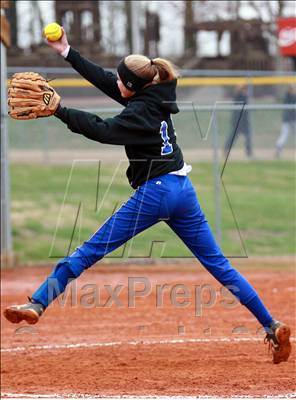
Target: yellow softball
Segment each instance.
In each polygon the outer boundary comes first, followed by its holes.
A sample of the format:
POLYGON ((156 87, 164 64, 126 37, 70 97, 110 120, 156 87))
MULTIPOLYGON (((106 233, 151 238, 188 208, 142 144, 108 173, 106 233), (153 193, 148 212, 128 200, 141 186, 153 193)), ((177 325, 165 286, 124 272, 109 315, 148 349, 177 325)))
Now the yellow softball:
POLYGON ((44 36, 50 41, 58 41, 61 37, 63 32, 61 26, 57 23, 54 22, 47 25, 45 27, 43 31, 44 36))

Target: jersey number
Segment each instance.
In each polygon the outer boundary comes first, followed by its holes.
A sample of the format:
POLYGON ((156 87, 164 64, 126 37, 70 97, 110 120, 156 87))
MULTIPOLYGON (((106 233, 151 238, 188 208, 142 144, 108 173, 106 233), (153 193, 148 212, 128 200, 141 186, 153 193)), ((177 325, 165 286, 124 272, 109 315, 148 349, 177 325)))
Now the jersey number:
POLYGON ((173 147, 171 143, 169 142, 168 129, 168 125, 166 121, 163 121, 161 122, 160 133, 163 140, 163 144, 161 150, 161 155, 165 155, 169 154, 173 152, 173 147))

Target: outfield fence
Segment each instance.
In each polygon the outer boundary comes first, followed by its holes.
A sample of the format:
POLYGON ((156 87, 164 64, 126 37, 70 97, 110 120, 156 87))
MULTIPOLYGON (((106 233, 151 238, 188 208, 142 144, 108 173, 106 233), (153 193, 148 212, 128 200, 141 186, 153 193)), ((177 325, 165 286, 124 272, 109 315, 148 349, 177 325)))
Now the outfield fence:
MULTIPOLYGON (((296 84, 296 75, 291 71, 260 71, 230 70, 215 70, 181 69, 178 84, 178 100, 187 100, 193 96, 201 103, 212 103, 217 100, 231 97, 237 85, 247 85, 248 95, 252 100, 252 102, 262 102, 263 97, 265 102, 279 103, 288 85, 296 84)), ((37 67, 29 67, 31 71, 40 73, 47 78, 51 80, 51 84, 56 88, 63 97, 70 97, 77 96, 80 98, 93 97, 97 97, 101 94, 89 82, 79 76, 79 75, 73 68, 37 67)), ((28 67, 16 67, 10 66, 8 69, 8 79, 16 72, 28 71, 28 67)), ((109 70, 116 73, 115 69, 110 68, 109 70)), ((86 106, 91 106, 91 103, 86 106)))
MULTIPOLYGON (((184 151, 192 161, 205 160, 211 160, 213 155, 213 149, 217 147, 217 151, 223 156, 226 142, 236 131, 235 142, 232 147, 231 152, 232 158, 245 159, 245 150, 246 139, 244 118, 248 119, 248 132, 253 152, 253 157, 259 159, 273 159, 275 155, 275 149, 282 127, 283 113, 287 111, 295 112, 295 106, 285 104, 253 104, 245 105, 222 101, 216 103, 212 105, 199 105, 191 101, 178 102, 180 112, 172 117, 178 138, 179 143, 184 151)), ((59 164, 70 163, 78 155, 87 157, 88 153, 91 157, 96 156, 108 159, 110 154, 119 152, 122 146, 111 146, 88 140, 82 136, 70 132, 64 124, 56 118, 52 118, 23 121, 17 121, 7 117, 10 158, 12 162, 26 162, 55 163, 59 164)), ((289 159, 294 158, 295 142, 295 126, 291 124, 289 137, 283 151, 282 156, 289 159)), ((121 106, 120 107, 90 108, 84 110, 98 115, 103 119, 111 117, 121 112, 121 106)))

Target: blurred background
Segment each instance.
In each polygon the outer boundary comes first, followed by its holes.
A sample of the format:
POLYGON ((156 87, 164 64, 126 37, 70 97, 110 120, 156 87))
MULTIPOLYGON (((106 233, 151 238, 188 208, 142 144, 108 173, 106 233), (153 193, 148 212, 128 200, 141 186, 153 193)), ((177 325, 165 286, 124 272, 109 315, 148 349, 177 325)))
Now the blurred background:
MULTIPOLYGON (((82 55, 111 70, 115 69, 120 59, 130 53, 141 53, 151 57, 167 57, 179 67, 178 103, 181 111, 173 118, 178 138, 187 162, 193 165, 191 177, 216 237, 228 257, 293 255, 295 251, 295 192, 296 14, 295 1, 21 1, 1 1, 1 78, 3 83, 18 71, 36 71, 47 77, 62 97, 63 105, 91 111, 105 118, 120 112, 121 107, 80 77, 63 58, 54 53, 41 36, 45 24, 56 21, 66 30, 70 45, 79 50, 82 55)), ((5 103, 6 92, 2 91, 1 124, 5 135, 1 137, 1 250, 3 265, 8 265, 11 258, 19 264, 37 263, 52 263, 69 253, 92 233, 132 192, 125 178, 127 163, 124 151, 120 146, 101 145, 69 132, 66 126, 53 117, 34 121, 17 121, 7 118, 5 103)), ((107 257, 107 261, 170 259, 192 257, 188 251, 164 224, 160 224, 107 257)))

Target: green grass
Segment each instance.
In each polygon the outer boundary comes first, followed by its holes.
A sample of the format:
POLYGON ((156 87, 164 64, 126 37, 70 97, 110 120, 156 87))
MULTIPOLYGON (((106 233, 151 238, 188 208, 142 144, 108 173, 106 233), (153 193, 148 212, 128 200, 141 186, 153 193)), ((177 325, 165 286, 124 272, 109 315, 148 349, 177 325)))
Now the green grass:
MULTIPOLYGON (((21 261, 52 261, 65 255, 86 239, 111 215, 112 211, 128 198, 133 193, 126 180, 124 168, 116 172, 116 165, 101 164, 98 196, 97 193, 98 162, 90 162, 76 165, 73 169, 67 166, 52 166, 12 165, 11 170, 13 239, 15 251, 21 261), (71 239, 80 202, 81 206, 72 242, 71 239)), ((234 219, 223 189, 221 193, 222 237, 222 248, 227 256, 244 256, 244 246, 249 255, 286 255, 295 253, 295 166, 293 162, 284 161, 270 162, 230 162, 226 167, 223 178, 235 217, 243 240, 242 244, 234 219)), ((148 257, 151 253, 153 257, 191 257, 190 253, 165 223, 161 222, 154 227, 139 235, 124 248, 120 248, 109 256, 113 261, 120 260, 122 256, 139 257, 148 257)), ((190 176, 196 188, 200 202, 211 226, 215 229, 215 211, 213 169, 211 163, 196 163, 190 176)))

